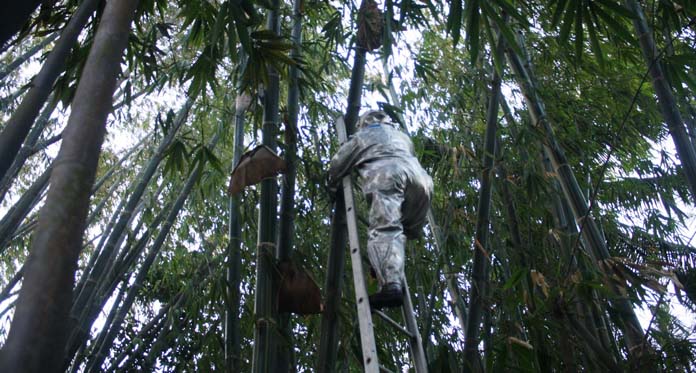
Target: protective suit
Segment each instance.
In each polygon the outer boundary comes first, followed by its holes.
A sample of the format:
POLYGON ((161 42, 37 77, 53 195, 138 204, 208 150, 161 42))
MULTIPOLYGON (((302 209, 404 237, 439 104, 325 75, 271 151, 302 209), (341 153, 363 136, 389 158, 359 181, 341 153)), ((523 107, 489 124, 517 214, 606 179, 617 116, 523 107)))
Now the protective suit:
POLYGON ((405 246, 406 240, 419 237, 425 222, 433 189, 433 183, 431 178, 422 167, 415 156, 414 147, 408 135, 400 131, 383 111, 370 111, 359 118, 358 130, 339 150, 332 159, 329 171, 329 182, 335 186, 340 182, 341 178, 353 169, 358 171, 362 184, 362 191, 370 207, 367 251, 370 262, 376 273, 381 293, 386 285, 393 292, 401 293, 401 279, 404 274, 405 246))

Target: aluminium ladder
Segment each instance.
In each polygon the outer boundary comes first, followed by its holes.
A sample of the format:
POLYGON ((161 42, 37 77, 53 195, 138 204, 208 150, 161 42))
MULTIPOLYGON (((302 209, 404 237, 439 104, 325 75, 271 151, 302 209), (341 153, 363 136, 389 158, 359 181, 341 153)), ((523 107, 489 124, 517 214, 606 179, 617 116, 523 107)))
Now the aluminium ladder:
MULTIPOLYGON (((418 329, 408 286, 404 277, 402 281, 402 287, 404 291, 404 302, 402 308, 402 314, 406 324, 405 327, 399 324, 384 313, 378 310, 371 310, 367 292, 361 258, 356 215, 351 176, 350 174, 343 177, 342 182, 342 187, 344 195, 349 239, 349 247, 351 258, 358 317, 364 370, 367 373, 390 372, 389 370, 379 365, 374 334, 372 318, 372 311, 397 330, 405 334, 408 338, 411 354, 411 359, 416 373, 427 373, 427 364, 421 338, 418 329)), ((343 117, 339 117, 336 122, 336 126, 340 143, 342 144, 348 140, 343 117)))

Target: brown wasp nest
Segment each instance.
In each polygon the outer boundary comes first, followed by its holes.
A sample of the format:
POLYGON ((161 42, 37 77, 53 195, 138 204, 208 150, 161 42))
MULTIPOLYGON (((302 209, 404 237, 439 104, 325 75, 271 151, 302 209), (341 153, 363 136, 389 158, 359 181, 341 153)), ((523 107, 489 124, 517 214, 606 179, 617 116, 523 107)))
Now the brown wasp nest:
POLYGON ((382 43, 382 36, 384 25, 384 20, 381 12, 378 7, 377 3, 373 0, 363 0, 358 13, 358 24, 357 43, 359 47, 364 48, 369 51, 378 49, 382 43))

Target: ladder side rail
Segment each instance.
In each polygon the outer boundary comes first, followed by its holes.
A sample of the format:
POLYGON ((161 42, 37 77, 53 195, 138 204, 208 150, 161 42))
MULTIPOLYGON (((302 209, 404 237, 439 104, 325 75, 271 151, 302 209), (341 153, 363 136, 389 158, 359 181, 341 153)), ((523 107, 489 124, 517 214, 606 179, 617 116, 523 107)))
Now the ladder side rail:
MULTIPOLYGON (((345 203, 349 240, 349 247, 352 264, 352 269, 354 281, 355 294, 363 358, 364 371, 368 373, 379 373, 379 365, 374 334, 371 310, 368 299, 367 290, 365 284, 361 257, 359 247, 359 240, 351 176, 347 175, 343 177, 342 182, 345 203)), ((341 144, 348 140, 345 128, 345 124, 342 117, 337 119, 336 126, 338 132, 339 140, 341 144)))
POLYGON ((406 324, 406 328, 412 335, 409 339, 409 345, 411 350, 411 354, 415 368, 415 373, 427 373, 427 361, 417 323, 415 317, 410 291, 407 283, 405 277, 402 279, 402 284, 404 292, 404 300, 402 308, 402 314, 406 324))

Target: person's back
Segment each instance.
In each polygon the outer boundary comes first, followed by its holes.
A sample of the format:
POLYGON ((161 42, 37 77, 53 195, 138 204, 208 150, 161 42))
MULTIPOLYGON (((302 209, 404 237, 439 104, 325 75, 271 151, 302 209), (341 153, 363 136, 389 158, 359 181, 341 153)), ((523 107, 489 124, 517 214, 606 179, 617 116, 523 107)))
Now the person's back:
POLYGON ((358 172, 362 181, 362 190, 370 206, 367 253, 381 288, 380 292, 370 297, 373 307, 392 307, 402 305, 401 285, 404 263, 404 249, 406 238, 414 238, 419 235, 425 222, 433 187, 432 180, 419 163, 414 153, 413 145, 409 137, 397 129, 384 112, 372 111, 361 116, 358 126, 359 130, 349 141, 343 144, 332 160, 329 175, 332 184, 337 184, 341 178, 355 168, 358 172))

